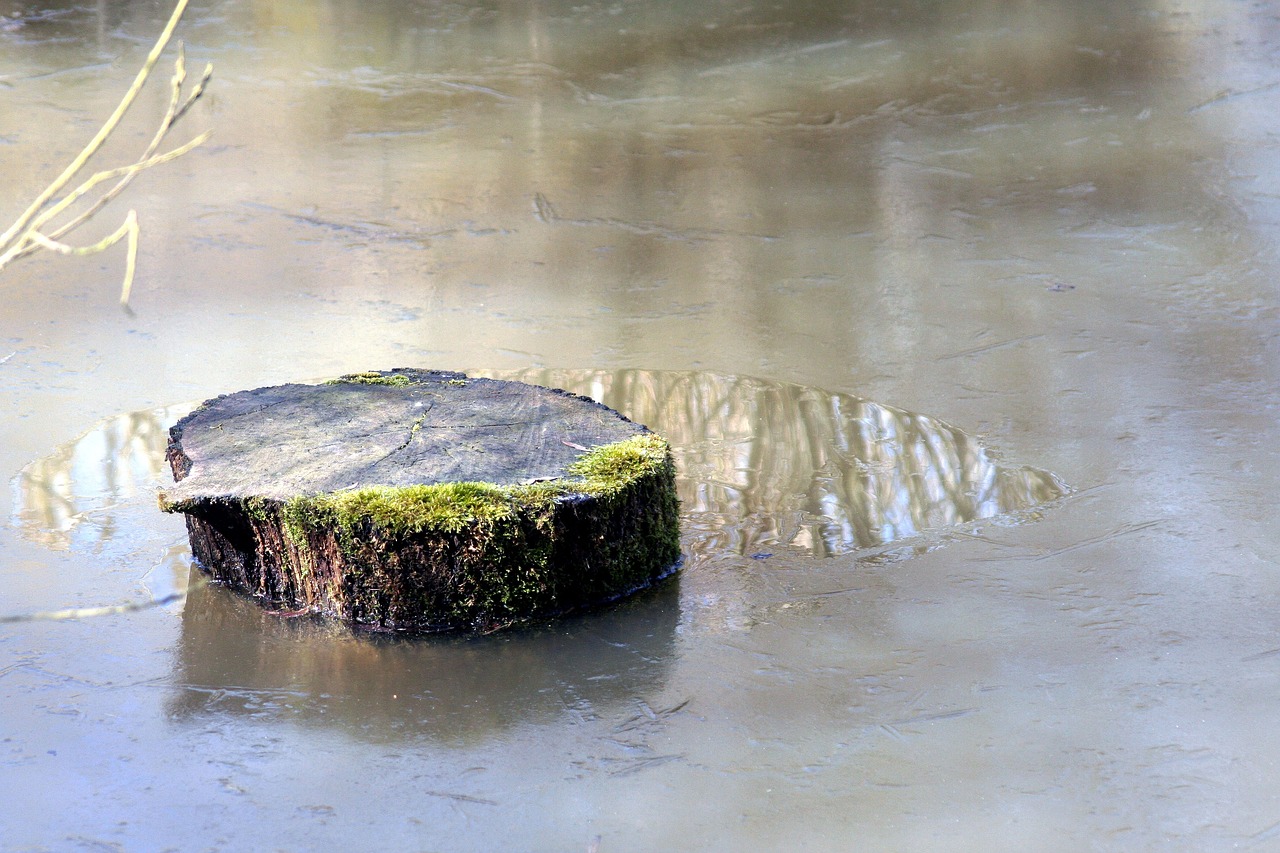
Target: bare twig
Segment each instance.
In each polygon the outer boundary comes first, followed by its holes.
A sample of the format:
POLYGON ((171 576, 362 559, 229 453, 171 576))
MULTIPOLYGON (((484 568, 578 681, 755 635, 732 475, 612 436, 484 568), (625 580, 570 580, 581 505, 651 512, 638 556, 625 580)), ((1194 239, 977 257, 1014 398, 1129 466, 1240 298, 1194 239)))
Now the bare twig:
POLYGON ((126 215, 124 222, 117 230, 97 243, 84 247, 74 247, 55 241, 34 230, 29 232, 34 245, 62 254, 79 255, 89 255, 101 252, 127 237, 126 271, 121 296, 121 304, 127 306, 135 270, 139 233, 136 211, 130 209, 126 215))
POLYGON ((172 127, 202 95, 212 74, 212 66, 207 64, 200 80, 184 99, 183 88, 186 81, 185 52, 180 42, 173 76, 170 81, 171 93, 167 110, 157 130, 137 161, 129 165, 96 172, 65 195, 59 196, 99 150, 138 96, 168 43, 189 1, 179 0, 167 23, 130 87, 112 114, 93 138, 57 178, 47 187, 0 237, 0 270, 15 260, 42 249, 64 254, 86 255, 100 252, 127 238, 128 252, 120 302, 127 307, 135 271, 139 229, 136 212, 131 209, 119 229, 99 242, 85 247, 73 247, 61 241, 62 237, 79 227, 123 191, 141 171, 179 157, 208 139, 208 132, 164 154, 155 154, 172 127), (112 180, 118 181, 74 218, 45 234, 42 229, 101 183, 112 180))
MULTIPOLYGON (((185 59, 183 42, 178 43, 178 57, 175 63, 175 73, 171 81, 172 92, 169 106, 165 117, 151 142, 139 159, 145 161, 152 157, 169 130, 202 94, 213 70, 211 64, 207 64, 201 80, 179 107, 182 86, 185 81, 185 59)), ((144 167, 128 171, 120 181, 74 219, 59 228, 49 236, 57 239, 82 224, 124 190, 144 167)), ((195 146, 209 137, 206 132, 195 146)))
MULTIPOLYGON (((122 182, 129 180, 139 172, 146 169, 175 159, 201 144, 209 138, 210 133, 206 132, 187 143, 164 154, 151 157, 129 165, 95 173, 69 193, 61 200, 35 218, 28 230, 28 234, 36 230, 61 213, 99 184, 123 176, 122 182)), ((60 229, 54 236, 59 236, 69 229, 60 229)), ((0 269, 6 263, 5 258, 0 257, 0 269)))

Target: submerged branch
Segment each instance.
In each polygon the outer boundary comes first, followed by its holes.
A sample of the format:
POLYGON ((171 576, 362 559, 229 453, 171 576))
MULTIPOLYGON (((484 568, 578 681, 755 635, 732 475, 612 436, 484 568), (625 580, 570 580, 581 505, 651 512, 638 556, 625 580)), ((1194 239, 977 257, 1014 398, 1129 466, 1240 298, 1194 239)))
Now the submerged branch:
POLYGON ((60 239, 79 227, 127 188, 140 172, 179 157, 208 139, 208 132, 163 154, 156 154, 170 130, 202 95, 212 74, 212 66, 207 64, 200 80, 184 98, 183 90, 186 80, 185 52, 180 41, 173 75, 170 82, 171 94, 166 112, 151 140, 136 162, 126 166, 98 171, 58 198, 98 151, 118 125, 145 85, 185 10, 188 0, 179 0, 165 27, 128 90, 110 117, 71 163, 31 204, 0 237, 0 271, 15 260, 42 249, 64 254, 86 255, 103 251, 128 237, 128 252, 120 302, 127 307, 135 271, 139 229, 135 211, 130 210, 121 226, 109 236, 89 246, 73 248, 60 239), (118 181, 71 220, 46 233, 42 229, 100 184, 112 180, 118 181))
POLYGON ((191 583, 186 590, 147 600, 111 605, 82 608, 70 608, 59 610, 0 615, 0 624, 9 624, 26 622, 75 620, 142 611, 174 603, 185 599, 193 592, 207 585, 209 581, 203 578, 191 583))

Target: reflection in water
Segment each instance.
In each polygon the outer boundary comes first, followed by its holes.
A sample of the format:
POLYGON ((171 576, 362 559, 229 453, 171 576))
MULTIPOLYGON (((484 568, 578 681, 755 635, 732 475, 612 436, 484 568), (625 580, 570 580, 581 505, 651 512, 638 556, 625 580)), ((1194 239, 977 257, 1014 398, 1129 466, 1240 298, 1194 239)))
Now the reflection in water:
POLYGON ((14 480, 15 521, 28 537, 56 550, 65 550, 78 542, 91 546, 112 540, 118 531, 117 510, 140 499, 151 500, 157 486, 170 471, 164 455, 170 425, 194 408, 192 404, 177 405, 122 414, 105 420, 84 435, 25 466, 14 480))
POLYGON ((675 578, 603 612, 558 621, 552 626, 528 628, 485 637, 434 637, 427 641, 353 633, 325 620, 281 618, 223 588, 203 586, 193 590, 184 611, 178 657, 180 686, 169 701, 169 713, 178 720, 210 713, 285 718, 341 728, 362 739, 397 740, 408 730, 441 742, 462 744, 506 731, 513 726, 570 713, 588 714, 617 708, 660 689, 673 656, 679 612, 679 583, 675 578))
MULTIPOLYGON (((530 370, 489 375, 559 387, 597 399, 667 436, 676 455, 688 548, 707 553, 752 553, 764 547, 789 546, 822 557, 880 545, 931 530, 1030 508, 1062 496, 1067 488, 1049 471, 999 466, 979 440, 938 420, 855 397, 793 384, 701 372, 554 370, 530 370)), ((114 507, 151 491, 168 476, 163 457, 168 426, 192 407, 187 404, 118 416, 23 469, 16 480, 18 521, 28 535, 53 547, 65 549, 76 535, 110 541, 115 531, 114 507)))
POLYGON ((700 372, 545 370, 494 373, 500 377, 559 387, 599 400, 666 436, 675 450, 687 534, 693 533, 695 549, 710 552, 752 553, 764 547, 788 545, 822 557, 880 545, 927 531, 1030 508, 1063 496, 1068 488, 1048 471, 1000 466, 977 439, 932 417, 885 406, 861 398, 794 384, 700 372))

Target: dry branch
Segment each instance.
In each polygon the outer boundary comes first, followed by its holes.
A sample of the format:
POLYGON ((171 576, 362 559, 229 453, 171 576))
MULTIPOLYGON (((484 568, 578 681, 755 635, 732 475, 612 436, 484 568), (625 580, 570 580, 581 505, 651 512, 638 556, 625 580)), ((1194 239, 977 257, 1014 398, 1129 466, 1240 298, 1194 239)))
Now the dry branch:
POLYGON ((89 246, 73 247, 60 239, 82 225, 118 195, 144 170, 179 157, 208 139, 207 132, 178 147, 161 154, 156 153, 172 128, 202 95, 212 74, 212 65, 207 65, 198 83, 183 97, 186 74, 184 50, 180 41, 173 76, 170 82, 171 93, 166 113, 148 145, 136 161, 128 165, 96 172, 73 189, 60 196, 99 150, 118 125, 148 80, 185 10, 188 0, 179 0, 165 27, 119 105, 93 138, 63 171, 28 207, 0 237, 0 271, 15 260, 42 249, 64 254, 88 255, 104 251, 123 239, 127 239, 128 252, 120 302, 127 307, 135 270, 139 232, 136 211, 130 210, 119 228, 107 237, 89 246), (55 227, 51 223, 101 184, 112 180, 116 182, 73 218, 55 227))

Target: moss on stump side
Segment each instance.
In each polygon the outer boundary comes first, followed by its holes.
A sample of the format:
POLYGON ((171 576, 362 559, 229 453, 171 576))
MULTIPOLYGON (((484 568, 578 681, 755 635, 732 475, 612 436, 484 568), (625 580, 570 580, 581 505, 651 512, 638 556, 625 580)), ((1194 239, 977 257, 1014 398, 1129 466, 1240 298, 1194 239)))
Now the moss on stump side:
MULTIPOLYGON (((368 627, 409 631, 490 630, 533 618, 553 615, 610 601, 649 585, 673 571, 679 562, 679 527, 674 463, 664 439, 606 410, 624 425, 629 437, 580 452, 559 476, 509 484, 473 481, 367 486, 286 496, 190 494, 161 500, 164 511, 185 513, 195 558, 218 579, 281 609, 328 614, 368 627)), ((414 394, 445 385, 462 393, 462 378, 441 374, 396 383, 361 381, 350 384, 412 389, 414 394)), ((406 433, 412 442, 422 427, 417 414, 406 433)), ((178 473, 180 451, 171 460, 178 473)), ((570 403, 597 405, 576 397, 570 403)))
POLYGON ((348 564, 347 582, 341 592, 349 618, 364 624, 391 624, 423 630, 463 627, 490 628, 535 616, 600 603, 647 585, 673 568, 679 556, 678 520, 673 469, 662 440, 648 436, 599 449, 605 454, 645 445, 649 453, 633 454, 638 466, 611 480, 541 483, 507 488, 478 483, 367 490, 296 499, 283 506, 286 528, 293 537, 307 541, 309 552, 339 550, 348 564))

